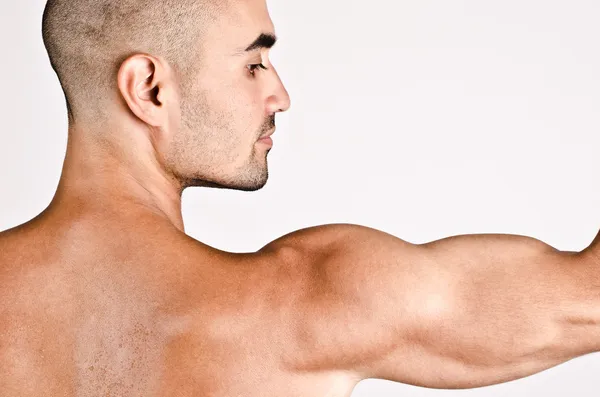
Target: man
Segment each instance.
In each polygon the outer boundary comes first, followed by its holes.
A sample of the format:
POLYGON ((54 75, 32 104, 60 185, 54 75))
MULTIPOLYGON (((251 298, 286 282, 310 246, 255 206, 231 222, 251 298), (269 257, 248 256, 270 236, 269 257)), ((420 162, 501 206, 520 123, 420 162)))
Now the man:
POLYGON ((212 248, 185 235, 181 213, 181 193, 189 185, 253 191, 267 182, 267 156, 276 113, 289 109, 290 99, 267 55, 277 37, 264 0, 225 1, 219 0, 49 0, 44 14, 43 39, 65 93, 69 114, 69 140, 62 176, 55 196, 48 208, 33 220, 0 234, 0 391, 8 396, 348 396, 360 379, 379 378, 432 388, 471 388, 517 379, 600 349, 600 283, 597 239, 584 252, 561 252, 531 237, 504 235, 456 236, 415 246, 386 233, 359 225, 335 224, 304 229, 282 236, 254 253, 233 254, 212 248))

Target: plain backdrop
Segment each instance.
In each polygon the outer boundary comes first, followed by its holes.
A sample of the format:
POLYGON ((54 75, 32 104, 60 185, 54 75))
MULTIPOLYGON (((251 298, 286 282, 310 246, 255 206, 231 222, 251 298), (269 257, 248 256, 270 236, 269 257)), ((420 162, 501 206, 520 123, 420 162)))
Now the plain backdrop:
MULTIPOLYGON (((357 223, 382 230, 416 244, 460 234, 505 233, 533 236, 561 250, 579 251, 588 246, 600 227, 600 160, 598 156, 600 124, 600 3, 596 0, 487 0, 351 1, 268 1, 279 39, 270 56, 290 94, 292 105, 289 111, 276 117, 277 130, 269 158, 269 182, 258 192, 192 188, 184 191, 183 208, 186 233, 202 242, 232 252, 253 252, 268 242, 295 229, 327 223, 357 223)), ((48 206, 57 185, 66 148, 67 120, 63 94, 43 48, 40 25, 45 0, 0 1, 0 231, 28 221, 48 206)), ((434 390, 369 378, 359 383, 351 396, 447 396, 597 396, 600 385, 600 354, 589 354, 532 376, 507 383, 472 390, 434 390)))

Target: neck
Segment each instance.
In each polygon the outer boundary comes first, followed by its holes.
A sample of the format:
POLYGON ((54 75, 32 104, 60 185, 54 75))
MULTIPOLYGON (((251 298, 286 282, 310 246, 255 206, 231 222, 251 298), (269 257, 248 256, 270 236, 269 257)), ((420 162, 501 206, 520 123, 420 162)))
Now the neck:
POLYGON ((181 203, 182 185, 174 176, 165 171, 157 159, 156 153, 149 137, 144 136, 144 132, 138 132, 139 139, 133 139, 136 135, 121 131, 117 133, 104 132, 97 134, 87 131, 82 131, 70 126, 66 155, 60 180, 55 196, 49 208, 68 208, 70 213, 77 211, 100 213, 106 210, 122 214, 119 218, 123 221, 127 219, 139 220, 140 215, 147 215, 170 223, 184 233, 184 226, 181 211, 181 203))

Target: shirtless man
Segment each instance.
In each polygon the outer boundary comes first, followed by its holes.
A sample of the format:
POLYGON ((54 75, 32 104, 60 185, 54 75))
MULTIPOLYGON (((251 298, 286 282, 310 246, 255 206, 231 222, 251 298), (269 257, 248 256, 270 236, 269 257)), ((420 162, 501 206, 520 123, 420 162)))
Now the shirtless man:
POLYGON ((335 224, 303 229, 281 237, 252 253, 231 253, 212 248, 185 235, 181 212, 181 193, 189 185, 246 190, 259 190, 267 181, 267 156, 276 113, 287 110, 291 100, 268 57, 276 35, 264 0, 49 0, 43 19, 43 39, 68 101, 69 133, 67 153, 58 189, 50 205, 33 220, 0 234, 0 389, 2 396, 179 396, 244 397, 348 396, 361 379, 378 378, 433 388, 471 388, 519 379, 600 348, 600 265, 597 239, 582 252, 562 252, 531 237, 511 235, 463 235, 416 245, 377 230, 358 225, 335 224))

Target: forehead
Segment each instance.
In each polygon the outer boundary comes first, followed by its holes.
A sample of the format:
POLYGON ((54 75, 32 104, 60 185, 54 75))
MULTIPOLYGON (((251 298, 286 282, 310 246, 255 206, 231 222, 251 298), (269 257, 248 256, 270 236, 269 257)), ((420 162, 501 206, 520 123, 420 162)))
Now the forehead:
POLYGON ((265 0, 234 0, 228 2, 208 28, 203 38, 205 49, 211 53, 230 54, 246 47, 258 37, 262 33, 268 33, 275 34, 274 26, 269 14, 265 0))

